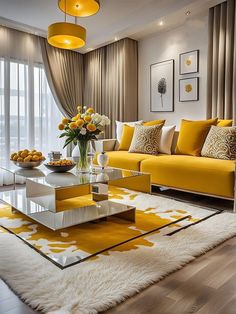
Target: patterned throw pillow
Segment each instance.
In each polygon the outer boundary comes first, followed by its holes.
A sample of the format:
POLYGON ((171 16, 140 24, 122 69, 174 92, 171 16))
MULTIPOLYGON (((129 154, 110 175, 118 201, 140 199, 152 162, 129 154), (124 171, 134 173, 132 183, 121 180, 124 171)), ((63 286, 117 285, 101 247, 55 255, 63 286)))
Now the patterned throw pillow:
POLYGON ((158 124, 160 125, 150 126, 136 125, 135 128, 133 137, 129 150, 129 152, 134 153, 142 153, 156 155, 158 154, 159 146, 161 135, 161 131, 163 124, 158 124))
POLYGON ((204 144, 201 152, 201 156, 215 158, 217 159, 234 160, 236 159, 236 127, 223 127, 211 126, 211 128, 208 134, 204 144))

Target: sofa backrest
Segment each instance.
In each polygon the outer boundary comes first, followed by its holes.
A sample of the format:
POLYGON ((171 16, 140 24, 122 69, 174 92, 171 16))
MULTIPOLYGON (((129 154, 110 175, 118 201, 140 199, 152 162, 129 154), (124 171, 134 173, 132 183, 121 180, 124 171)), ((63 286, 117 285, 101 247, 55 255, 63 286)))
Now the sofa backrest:
MULTIPOLYGON (((175 131, 172 143, 171 150, 172 154, 176 153, 175 152, 176 147, 178 139, 179 133, 179 131, 175 131)), ((119 143, 116 139, 116 143, 114 149, 114 150, 118 150, 119 146, 119 143)))
POLYGON ((171 151, 173 155, 175 152, 175 151, 177 144, 179 133, 179 131, 175 131, 172 143, 171 151))

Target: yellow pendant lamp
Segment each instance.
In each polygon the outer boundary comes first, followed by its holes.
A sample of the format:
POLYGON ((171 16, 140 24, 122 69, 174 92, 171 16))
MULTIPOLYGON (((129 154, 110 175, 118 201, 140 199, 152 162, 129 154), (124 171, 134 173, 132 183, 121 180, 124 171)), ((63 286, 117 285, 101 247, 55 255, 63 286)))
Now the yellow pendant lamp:
MULTIPOLYGON (((83 47, 86 43, 86 29, 83 27, 77 24, 77 17, 75 17, 75 23, 76 24, 67 22, 67 14, 65 9, 65 20, 66 21, 52 24, 48 27, 48 43, 53 46, 59 48, 72 50, 73 49, 77 49, 83 47)), ((66 10, 67 8, 67 1, 70 1, 68 0, 64 0, 65 8, 66 10)))
POLYGON ((87 17, 95 14, 99 11, 100 7, 100 5, 99 0, 59 0, 58 3, 59 8, 64 12, 69 15, 77 17, 87 17))
POLYGON ((55 23, 50 25, 48 28, 48 43, 53 46, 59 48, 65 49, 69 49, 71 50, 80 48, 84 46, 86 42, 86 29, 79 25, 71 23, 65 22, 58 22, 60 23, 55 23))

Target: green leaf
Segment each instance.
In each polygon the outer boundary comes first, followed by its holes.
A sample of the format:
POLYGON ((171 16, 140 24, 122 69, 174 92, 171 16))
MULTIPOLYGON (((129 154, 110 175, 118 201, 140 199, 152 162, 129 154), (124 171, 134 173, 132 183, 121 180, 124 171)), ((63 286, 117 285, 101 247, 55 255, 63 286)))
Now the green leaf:
POLYGON ((63 133, 58 137, 61 138, 69 135, 65 132, 63 133))
POLYGON ((63 147, 64 148, 68 145, 74 140, 69 138, 68 138, 65 143, 63 147))

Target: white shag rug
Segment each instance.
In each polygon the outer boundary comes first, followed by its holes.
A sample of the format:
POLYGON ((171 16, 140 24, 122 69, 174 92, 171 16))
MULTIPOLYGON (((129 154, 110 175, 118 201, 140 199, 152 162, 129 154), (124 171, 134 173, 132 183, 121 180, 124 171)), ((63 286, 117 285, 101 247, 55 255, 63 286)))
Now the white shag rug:
POLYGON ((171 236, 164 236, 160 233, 152 234, 147 237, 157 244, 151 247, 141 246, 137 249, 124 252, 112 252, 108 255, 101 256, 92 262, 84 262, 64 270, 59 269, 13 235, 6 233, 0 233, 0 275, 9 285, 15 291, 29 304, 47 313, 60 314, 91 314, 106 310, 138 292, 144 288, 158 281, 168 274, 179 269, 197 257, 226 240, 236 235, 236 215, 231 213, 221 213, 181 231, 171 236))

